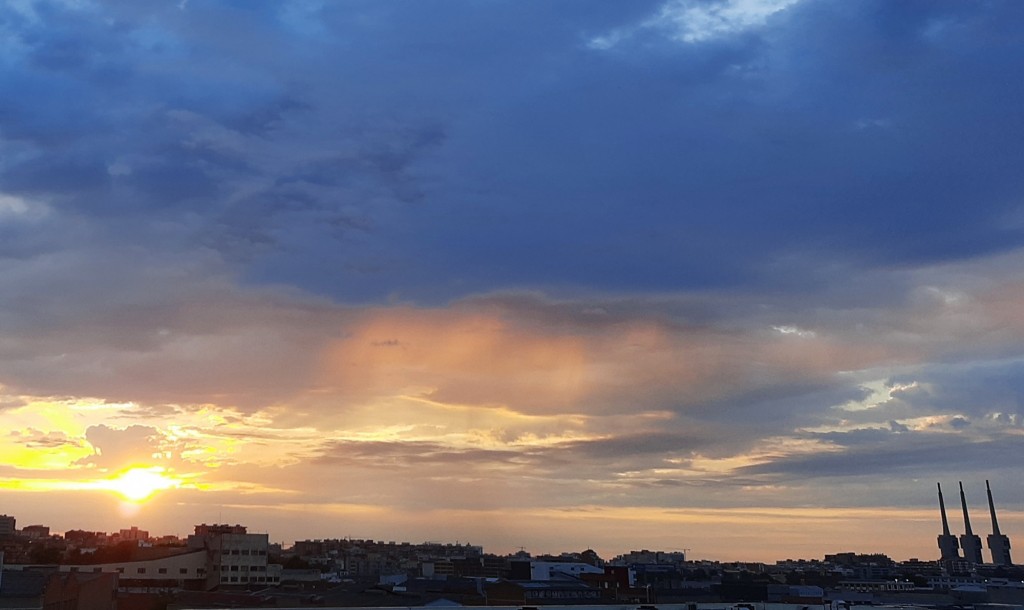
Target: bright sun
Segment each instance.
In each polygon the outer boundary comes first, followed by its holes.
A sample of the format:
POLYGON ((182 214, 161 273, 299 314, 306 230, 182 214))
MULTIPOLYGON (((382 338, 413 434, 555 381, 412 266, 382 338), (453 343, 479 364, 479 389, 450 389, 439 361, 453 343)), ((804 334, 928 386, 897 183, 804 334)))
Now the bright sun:
POLYGON ((165 469, 161 467, 154 467, 144 468, 136 467, 125 471, 113 478, 101 482, 100 487, 116 492, 131 502, 140 502, 148 498, 157 491, 179 487, 182 482, 165 474, 165 469))

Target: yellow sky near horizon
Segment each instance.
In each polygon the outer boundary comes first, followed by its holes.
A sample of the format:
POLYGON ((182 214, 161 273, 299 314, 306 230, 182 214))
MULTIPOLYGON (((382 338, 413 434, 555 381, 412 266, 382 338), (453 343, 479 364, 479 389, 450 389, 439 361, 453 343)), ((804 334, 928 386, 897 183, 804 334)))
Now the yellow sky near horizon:
MULTIPOLYGON (((687 506, 687 493, 701 493, 700 485, 688 488, 678 506, 631 504, 629 490, 653 478, 728 478, 745 467, 780 457, 834 450, 818 442, 766 438, 766 447, 735 455, 667 460, 658 469, 610 472, 603 481, 592 471, 581 471, 581 480, 569 481, 557 466, 548 469, 544 462, 558 459, 560 447, 615 438, 608 434, 545 431, 555 419, 562 428, 572 422, 559 416, 523 415, 490 408, 470 416, 464 426, 453 425, 452 405, 437 406, 445 412, 440 420, 398 425, 385 418, 377 428, 365 422, 346 430, 275 427, 274 408, 250 414, 209 406, 148 413, 132 404, 19 397, 25 403, 4 413, 9 432, 0 438, 0 458, 7 467, 0 479, 0 497, 10 504, 38 508, 18 516, 21 523, 51 520, 57 529, 94 528, 113 531, 130 523, 165 533, 188 532, 187 515, 203 513, 204 501, 244 522, 252 518, 280 540, 341 536, 418 540, 455 537, 500 553, 528 543, 539 553, 594 547, 611 554, 638 548, 690 548, 706 558, 762 561, 848 550, 888 553, 897 557, 929 556, 937 523, 936 509, 907 507, 799 506, 788 501, 789 487, 757 486, 732 491, 751 505, 687 506), (82 510, 82 520, 47 506, 47 495, 93 498, 82 506, 117 506, 116 512, 82 510), (511 422, 524 426, 519 433, 501 437, 485 430, 516 428, 511 422), (585 504, 564 503, 585 487, 585 504), (565 499, 538 496, 561 488, 567 491, 565 499), (339 485, 340 494, 324 493, 325 485, 339 485), (437 491, 438 506, 429 504, 437 491)), ((1024 514, 1002 508, 1004 532, 1024 526, 1024 514)), ((423 402, 418 399, 404 402, 410 408, 423 402)))

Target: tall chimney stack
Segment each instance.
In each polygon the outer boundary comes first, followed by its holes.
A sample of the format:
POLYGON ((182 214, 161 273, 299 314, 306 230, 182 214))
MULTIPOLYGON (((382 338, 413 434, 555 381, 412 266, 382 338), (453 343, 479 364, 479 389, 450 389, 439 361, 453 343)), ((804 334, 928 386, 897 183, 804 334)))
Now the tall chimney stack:
POLYGON ((1010 542, 1008 536, 1001 534, 999 528, 991 490, 989 485, 989 481, 986 479, 986 487, 992 525, 993 533, 987 536, 987 541, 992 557, 992 562, 997 565, 1008 566, 1012 565, 1010 553, 1010 542))
POLYGON ((943 529, 943 533, 937 537, 940 553, 940 561, 946 561, 955 560, 959 559, 959 544, 956 537, 951 534, 949 527, 940 483, 937 483, 939 504, 943 529))
POLYGON ((965 526, 965 532, 960 538, 960 545, 963 550, 965 560, 978 564, 983 563, 982 552, 982 546, 980 537, 974 534, 970 524, 967 504, 962 482, 959 482, 960 494, 965 526))

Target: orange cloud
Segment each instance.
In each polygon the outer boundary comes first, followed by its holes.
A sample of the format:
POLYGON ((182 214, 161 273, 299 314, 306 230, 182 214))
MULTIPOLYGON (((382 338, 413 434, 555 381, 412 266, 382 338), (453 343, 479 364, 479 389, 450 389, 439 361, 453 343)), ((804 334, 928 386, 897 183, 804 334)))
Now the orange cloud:
POLYGON ((459 309, 441 310, 403 307, 371 311, 351 328, 347 337, 328 347, 320 376, 323 384, 346 394, 354 393, 363 399, 404 394, 420 394, 442 402, 488 406, 514 405, 528 411, 557 411, 575 408, 584 392, 584 381, 588 360, 586 343, 579 337, 556 331, 534 329, 501 316, 459 309))

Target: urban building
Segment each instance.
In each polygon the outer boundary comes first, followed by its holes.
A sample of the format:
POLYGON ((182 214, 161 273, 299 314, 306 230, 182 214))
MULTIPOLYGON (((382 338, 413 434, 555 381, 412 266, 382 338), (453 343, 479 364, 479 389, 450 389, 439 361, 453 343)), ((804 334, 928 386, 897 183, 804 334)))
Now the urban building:
POLYGON ((686 562, 686 555, 685 551, 651 551, 644 549, 645 550, 634 551, 615 557, 611 562, 618 565, 641 564, 678 564, 686 562))
POLYGON ((605 569, 581 562, 525 560, 513 560, 510 566, 510 573, 511 579, 516 580, 546 581, 569 578, 579 578, 584 574, 605 574, 605 569))
POLYGON ((258 585, 270 586, 280 584, 281 566, 268 564, 269 538, 267 534, 249 534, 245 526, 238 525, 203 524, 195 526, 195 533, 189 536, 186 542, 187 548, 207 551, 207 588, 258 585))
POLYGON ((59 569, 64 573, 82 574, 101 573, 113 573, 118 575, 120 589, 132 592, 148 592, 178 589, 195 590, 203 590, 207 588, 207 575, 209 571, 208 556, 205 550, 165 549, 139 549, 138 558, 129 561, 81 565, 61 565, 59 569))
POLYGON ((16 532, 16 521, 15 517, 6 515, 0 515, 0 536, 13 536, 16 532))
POLYGON ((21 535, 27 538, 35 540, 36 539, 48 538, 50 535, 50 529, 48 526, 40 525, 30 525, 22 528, 21 535))
POLYGON ((601 597, 601 591, 582 582, 576 581, 517 581, 502 580, 485 586, 485 594, 488 605, 534 605, 553 604, 562 605, 600 602, 601 597))
POLYGON ((150 537, 149 531, 144 530, 140 530, 137 526, 133 526, 129 529, 120 529, 118 536, 121 541, 147 541, 150 537))

